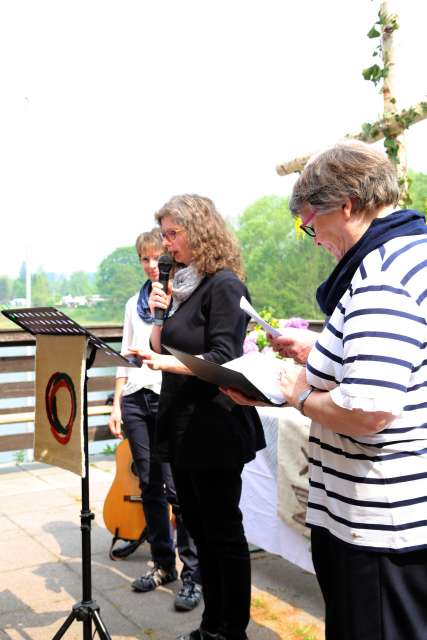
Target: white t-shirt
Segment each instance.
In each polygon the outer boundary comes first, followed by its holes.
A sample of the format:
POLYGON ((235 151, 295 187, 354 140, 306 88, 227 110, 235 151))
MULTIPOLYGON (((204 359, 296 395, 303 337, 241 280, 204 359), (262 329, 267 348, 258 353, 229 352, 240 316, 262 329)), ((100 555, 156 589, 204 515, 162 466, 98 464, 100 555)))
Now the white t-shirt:
POLYGON ((307 381, 316 388, 331 391, 332 400, 342 408, 389 412, 397 417, 381 431, 371 435, 352 437, 338 434, 316 423, 312 424, 310 435, 310 480, 307 524, 325 527, 338 538, 349 543, 379 550, 411 550, 427 546, 427 235, 395 238, 366 256, 311 352, 307 364, 307 381))
MULTIPOLYGON (((136 347, 142 350, 150 350, 150 346, 149 342, 152 328, 152 324, 147 323, 141 319, 137 312, 138 293, 129 299, 125 308, 121 354, 123 355, 128 352, 129 347, 136 347)), ((161 380, 161 372, 151 370, 145 364, 140 368, 134 368, 118 367, 116 377, 127 377, 127 381, 123 388, 122 393, 123 396, 134 393, 142 388, 150 389, 156 393, 160 394, 161 380)))

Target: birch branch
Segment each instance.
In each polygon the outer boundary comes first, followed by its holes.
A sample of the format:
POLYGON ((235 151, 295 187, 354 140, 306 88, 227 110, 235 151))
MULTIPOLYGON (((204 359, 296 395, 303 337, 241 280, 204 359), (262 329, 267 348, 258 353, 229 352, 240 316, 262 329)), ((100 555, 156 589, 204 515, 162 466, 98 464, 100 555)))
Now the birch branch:
MULTIPOLYGON (((374 143, 388 136, 396 136, 400 134, 406 129, 415 124, 427 118, 427 96, 426 99, 420 102, 414 106, 394 114, 387 114, 373 123, 366 123, 362 126, 362 130, 356 134, 348 134, 344 137, 360 140, 367 143, 374 143)), ((277 165, 276 170, 279 175, 283 176, 302 171, 305 165, 314 152, 307 155, 298 157, 288 162, 277 165)))

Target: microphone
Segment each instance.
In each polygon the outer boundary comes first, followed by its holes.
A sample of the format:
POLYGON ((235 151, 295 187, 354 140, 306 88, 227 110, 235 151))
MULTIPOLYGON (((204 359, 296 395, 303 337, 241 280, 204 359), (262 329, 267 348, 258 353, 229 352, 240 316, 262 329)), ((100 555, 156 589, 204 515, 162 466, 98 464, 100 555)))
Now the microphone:
MULTIPOLYGON (((172 258, 167 254, 165 254, 160 256, 158 263, 159 275, 159 282, 163 285, 163 289, 167 294, 168 288, 169 276, 173 263, 172 258)), ((164 321, 165 309, 159 308, 156 307, 154 311, 154 325, 162 326, 164 321)))

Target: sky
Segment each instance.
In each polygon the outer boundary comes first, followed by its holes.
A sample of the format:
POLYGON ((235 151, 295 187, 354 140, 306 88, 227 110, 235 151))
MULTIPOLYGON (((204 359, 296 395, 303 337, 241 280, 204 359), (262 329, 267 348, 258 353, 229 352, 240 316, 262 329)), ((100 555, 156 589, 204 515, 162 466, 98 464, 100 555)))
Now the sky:
MULTIPOLYGON (((375 62, 371 55, 377 42, 365 36, 377 18, 379 0, 100 0, 4 0, 0 5, 0 106, 0 209, 2 220, 0 239, 0 273, 15 277, 27 255, 32 268, 68 274, 78 270, 95 271, 101 260, 118 247, 133 244, 137 234, 154 226, 153 214, 175 193, 197 193, 213 198, 222 215, 234 221, 250 204, 265 195, 289 196, 295 176, 279 177, 275 165, 334 143, 346 133, 356 133, 363 122, 373 121, 382 111, 382 98, 373 84, 362 79, 361 70, 375 62)), ((394 0, 400 16, 397 99, 402 107, 410 106, 427 95, 425 79, 427 3, 416 0, 394 0)), ((408 159, 410 168, 427 173, 427 120, 407 132, 408 159)))

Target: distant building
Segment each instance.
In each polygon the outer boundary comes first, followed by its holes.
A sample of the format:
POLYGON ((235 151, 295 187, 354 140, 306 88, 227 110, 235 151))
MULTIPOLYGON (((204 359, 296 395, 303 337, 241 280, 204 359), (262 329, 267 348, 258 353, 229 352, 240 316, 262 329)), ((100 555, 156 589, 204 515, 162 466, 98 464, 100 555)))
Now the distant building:
POLYGON ((87 298, 87 302, 89 306, 93 306, 100 302, 102 302, 106 300, 106 298, 101 296, 100 294, 93 294, 86 296, 87 298))
POLYGON ((61 298, 60 305, 69 308, 75 308, 81 306, 87 306, 88 302, 86 296, 78 296, 66 295, 61 298))
POLYGON ((94 306, 98 303, 107 300, 99 294, 92 294, 85 296, 78 296, 66 295, 62 297, 60 301, 60 305, 69 308, 74 308, 84 306, 94 306))
POLYGON ((30 305, 27 300, 26 298, 15 298, 11 300, 10 301, 10 306, 14 308, 22 308, 29 307, 30 305))

